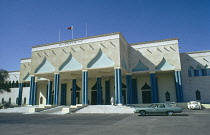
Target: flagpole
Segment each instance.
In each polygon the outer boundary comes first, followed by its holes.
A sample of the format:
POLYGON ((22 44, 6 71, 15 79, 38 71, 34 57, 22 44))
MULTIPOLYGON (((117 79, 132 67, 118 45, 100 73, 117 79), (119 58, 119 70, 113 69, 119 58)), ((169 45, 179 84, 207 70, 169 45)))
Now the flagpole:
POLYGON ((60 41, 60 28, 59 30, 59 43, 60 41))
POLYGON ((86 23, 86 38, 87 36, 87 21, 86 23))
POLYGON ((73 38, 73 25, 72 27, 72 40, 73 38))

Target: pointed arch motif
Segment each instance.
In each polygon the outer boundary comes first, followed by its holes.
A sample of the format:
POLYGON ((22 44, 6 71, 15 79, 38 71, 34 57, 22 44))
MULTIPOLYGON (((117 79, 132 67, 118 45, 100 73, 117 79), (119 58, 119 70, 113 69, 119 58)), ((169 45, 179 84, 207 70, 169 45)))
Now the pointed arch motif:
POLYGON ((151 88, 146 82, 143 87, 142 86, 141 90, 150 90, 151 88))
POLYGON ((35 73, 39 73, 52 72, 55 70, 54 66, 48 61, 47 60, 45 57, 44 59, 40 65, 39 65, 35 71, 35 73))
POLYGON ((207 63, 204 67, 204 68, 208 68, 208 67, 207 63))
POLYGON ((30 75, 28 71, 27 75, 22 79, 25 81, 30 81, 30 75))
POLYGON ((162 61, 154 68, 157 70, 161 70, 174 69, 174 66, 168 62, 167 62, 165 58, 163 57, 162 61))
POLYGON ((82 68, 82 64, 75 59, 72 55, 69 55, 69 56, 65 62, 61 65, 59 69, 60 71, 71 70, 81 69, 82 68))
POLYGON ((89 68, 93 68, 104 67, 113 66, 114 65, 114 61, 105 55, 101 50, 101 48, 98 53, 93 60, 90 61, 87 67, 89 68))
POLYGON ((198 65, 194 71, 195 72, 195 76, 203 76, 203 74, 202 69, 200 65, 198 65))
POLYGON ((142 63, 140 59, 136 66, 132 69, 132 72, 142 71, 146 71, 150 69, 142 63))
POLYGON ((193 70, 195 69, 191 66, 187 69, 192 70, 193 70))
POLYGON ((199 64, 196 68, 197 70, 201 70, 201 66, 199 64))

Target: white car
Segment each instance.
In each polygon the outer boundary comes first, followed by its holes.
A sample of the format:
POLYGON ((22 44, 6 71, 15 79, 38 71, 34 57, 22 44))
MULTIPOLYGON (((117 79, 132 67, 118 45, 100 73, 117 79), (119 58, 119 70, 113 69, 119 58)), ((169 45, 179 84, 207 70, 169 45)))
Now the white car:
POLYGON ((200 102, 195 101, 191 101, 189 102, 188 103, 188 109, 201 109, 201 105, 200 102))

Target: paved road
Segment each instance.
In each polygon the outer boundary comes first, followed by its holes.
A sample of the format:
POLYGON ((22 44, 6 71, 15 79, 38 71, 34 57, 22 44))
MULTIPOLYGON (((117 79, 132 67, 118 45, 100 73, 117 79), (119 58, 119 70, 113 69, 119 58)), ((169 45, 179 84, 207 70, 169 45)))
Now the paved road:
POLYGON ((27 114, 0 114, 0 135, 36 135, 40 134, 49 135, 64 135, 68 134, 73 135, 210 135, 210 109, 206 110, 186 110, 181 114, 177 114, 174 116, 152 115, 153 116, 140 116, 137 114, 118 114, 81 114, 59 115, 27 114))

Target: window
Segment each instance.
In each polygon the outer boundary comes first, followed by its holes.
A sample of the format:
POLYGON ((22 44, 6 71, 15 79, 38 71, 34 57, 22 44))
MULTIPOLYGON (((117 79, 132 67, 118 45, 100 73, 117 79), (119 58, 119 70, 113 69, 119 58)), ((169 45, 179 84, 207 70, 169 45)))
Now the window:
POLYGON ((26 104, 26 96, 24 99, 24 104, 26 104))
POLYGON ((16 104, 18 104, 18 96, 16 99, 16 104))
POLYGON ((9 103, 11 103, 11 96, 9 99, 9 103))
POLYGON ((202 69, 202 72, 203 76, 207 76, 207 69, 202 69))
POLYGON ((188 69, 188 76, 191 77, 195 76, 194 69, 191 65, 188 69))
POLYGON ((4 102, 4 98, 2 98, 2 105, 4 102))
POLYGON ((207 69, 207 75, 210 76, 210 69, 207 69))
POLYGON ((166 101, 170 101, 170 93, 167 91, 165 94, 166 101))
POLYGON ((198 90, 195 92, 196 96, 196 100, 201 100, 200 90, 199 92, 198 90))
POLYGON ((165 108, 165 105, 163 104, 161 104, 160 103, 159 108, 165 108))
POLYGON ((195 76, 199 76, 199 72, 196 68, 194 71, 194 74, 195 76))
POLYGON ((40 104, 43 104, 43 97, 41 97, 40 100, 40 104))

